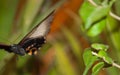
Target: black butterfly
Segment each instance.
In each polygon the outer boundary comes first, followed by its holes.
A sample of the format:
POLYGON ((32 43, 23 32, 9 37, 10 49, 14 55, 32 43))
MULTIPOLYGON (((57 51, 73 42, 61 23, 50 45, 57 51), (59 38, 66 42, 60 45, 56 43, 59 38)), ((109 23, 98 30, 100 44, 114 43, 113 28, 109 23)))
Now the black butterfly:
POLYGON ((12 52, 16 54, 23 55, 27 54, 31 55, 35 55, 39 49, 46 41, 46 39, 45 38, 48 33, 50 29, 50 26, 53 20, 53 16, 54 12, 53 10, 47 17, 34 28, 24 37, 21 41, 17 44, 10 45, 0 44, 0 49, 3 49, 9 52, 12 52))

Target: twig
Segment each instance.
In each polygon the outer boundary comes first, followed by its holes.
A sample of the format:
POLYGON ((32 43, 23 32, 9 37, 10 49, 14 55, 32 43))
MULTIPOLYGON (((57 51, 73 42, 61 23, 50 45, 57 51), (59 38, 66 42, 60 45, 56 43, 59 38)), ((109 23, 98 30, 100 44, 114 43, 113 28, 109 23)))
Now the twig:
POLYGON ((113 62, 112 64, 115 68, 116 67, 120 69, 120 65, 117 64, 113 62))
POLYGON ((92 0, 88 0, 92 5, 97 6, 99 6, 92 0))
MULTIPOLYGON (((112 62, 112 66, 116 67, 120 69, 120 65, 116 64, 118 63, 112 62)), ((93 52, 91 53, 96 56, 101 58, 106 62, 103 57, 100 57, 97 53, 93 52)))
POLYGON ((116 15, 110 11, 109 14, 114 18, 120 21, 120 17, 116 15))

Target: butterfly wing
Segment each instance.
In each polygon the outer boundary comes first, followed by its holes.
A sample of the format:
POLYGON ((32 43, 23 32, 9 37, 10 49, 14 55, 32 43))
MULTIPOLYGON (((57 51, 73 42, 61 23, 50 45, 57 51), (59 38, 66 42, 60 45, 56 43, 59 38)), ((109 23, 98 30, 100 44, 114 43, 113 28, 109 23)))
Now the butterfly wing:
POLYGON ((50 30, 50 26, 53 20, 54 12, 55 11, 52 12, 41 22, 27 34, 19 43, 19 45, 20 45, 25 49, 26 53, 30 54, 28 55, 36 54, 36 53, 39 47, 40 49, 41 45, 45 43, 45 37, 48 33, 50 30))
POLYGON ((50 30, 50 26, 53 20, 54 12, 55 11, 52 12, 43 20, 35 27, 20 41, 19 44, 23 44, 21 43, 23 42, 28 38, 34 38, 44 36, 48 35, 47 34, 50 30))

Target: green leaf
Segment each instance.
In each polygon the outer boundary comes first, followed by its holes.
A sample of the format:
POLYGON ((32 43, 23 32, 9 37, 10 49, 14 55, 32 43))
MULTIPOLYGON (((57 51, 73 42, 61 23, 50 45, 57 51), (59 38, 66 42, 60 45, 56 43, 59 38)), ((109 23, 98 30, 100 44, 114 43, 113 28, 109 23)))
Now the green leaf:
POLYGON ((86 49, 83 55, 84 62, 87 67, 90 63, 95 61, 96 59, 96 57, 92 55, 92 52, 90 48, 86 49))
POLYGON ((95 24, 87 31, 87 35, 91 37, 94 37, 98 35, 102 32, 106 25, 105 22, 106 24, 105 20, 103 20, 95 24))
POLYGON ((86 67, 84 72, 83 75, 86 75, 88 71, 92 66, 93 64, 97 59, 97 57, 92 55, 92 52, 90 48, 86 49, 83 55, 83 59, 86 67))
POLYGON ((108 45, 101 44, 97 43, 95 43, 91 45, 92 48, 96 50, 102 50, 107 51, 109 47, 108 46, 108 45))
POLYGON ((87 1, 85 1, 81 7, 79 11, 79 13, 81 17, 83 20, 83 22, 86 22, 87 19, 91 13, 91 12, 96 8, 87 1), (87 12, 86 13, 86 11, 87 11, 87 12))
POLYGON ((113 61, 108 55, 106 52, 107 51, 101 50, 100 50, 98 54, 102 59, 103 57, 103 59, 106 63, 111 64, 113 63, 113 61))
POLYGON ((104 66, 104 62, 100 62, 96 64, 92 69, 92 75, 98 75, 98 73, 104 66))
POLYGON ((105 18, 109 10, 109 7, 106 6, 102 7, 100 6, 96 8, 90 15, 87 20, 85 25, 85 29, 86 29, 90 28, 93 24, 94 23, 104 18, 104 16, 105 18))

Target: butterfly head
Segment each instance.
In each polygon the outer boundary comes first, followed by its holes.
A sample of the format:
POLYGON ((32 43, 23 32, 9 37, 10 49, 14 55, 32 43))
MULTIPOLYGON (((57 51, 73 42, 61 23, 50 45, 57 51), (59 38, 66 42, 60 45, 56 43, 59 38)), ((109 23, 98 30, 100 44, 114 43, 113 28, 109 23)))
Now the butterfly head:
POLYGON ((11 49, 11 51, 17 54, 21 55, 25 55, 26 52, 25 51, 20 45, 15 44, 13 45, 12 45, 10 49, 11 49))

